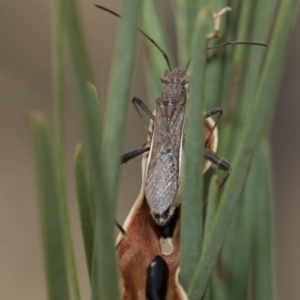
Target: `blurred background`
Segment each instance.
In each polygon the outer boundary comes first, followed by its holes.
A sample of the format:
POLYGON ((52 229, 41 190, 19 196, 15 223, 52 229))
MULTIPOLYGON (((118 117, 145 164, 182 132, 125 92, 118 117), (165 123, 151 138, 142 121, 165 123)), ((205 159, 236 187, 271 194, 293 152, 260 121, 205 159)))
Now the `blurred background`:
MULTIPOLYGON (((46 300, 46 291, 40 233, 35 171, 29 124, 29 113, 34 110, 43 110, 52 123, 51 50, 51 1, 40 1, 36 0, 20 1, 1 0, 0 7, 0 300, 33 299, 46 300)), ((297 131, 300 126, 300 16, 298 16, 290 41, 279 94, 272 135, 274 174, 276 270, 279 299, 300 299, 300 240, 298 231, 300 227, 300 158, 300 135, 297 131)), ((81 1, 82 20, 84 24, 84 35, 91 61, 94 81, 99 91, 102 106, 105 100, 110 74, 110 67, 117 27, 119 23, 117 19, 93 7, 94 1, 81 1)), ((68 90, 69 79, 66 78, 65 125, 65 150, 67 191, 70 213, 82 299, 89 299, 89 285, 81 236, 78 212, 74 189, 73 170, 73 155, 76 144, 81 141, 77 123, 76 109, 72 95, 68 90)), ((118 220, 122 223, 139 192, 141 180, 140 160, 136 159, 131 163, 123 167, 119 203, 118 220)), ((145 142, 146 132, 131 104, 128 115, 126 142, 123 151, 128 151, 141 146, 145 142)), ((142 65, 143 45, 138 50, 135 74, 131 96, 135 95, 147 101, 142 65)), ((169 5, 162 5, 162 12, 167 30, 171 31, 171 41, 174 41, 171 11, 169 5)), ((122 0, 98 1, 97 2, 120 13, 122 0)))

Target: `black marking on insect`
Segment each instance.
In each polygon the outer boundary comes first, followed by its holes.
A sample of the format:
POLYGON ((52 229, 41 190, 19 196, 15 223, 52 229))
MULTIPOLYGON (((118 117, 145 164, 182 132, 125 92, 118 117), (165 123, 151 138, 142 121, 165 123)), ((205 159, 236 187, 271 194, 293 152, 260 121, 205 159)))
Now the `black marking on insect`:
POLYGON ((161 257, 163 256, 157 255, 152 261, 149 265, 147 269, 146 290, 146 295, 147 299, 152 300, 161 300, 166 299, 168 283, 169 274, 169 270, 167 262, 161 257))

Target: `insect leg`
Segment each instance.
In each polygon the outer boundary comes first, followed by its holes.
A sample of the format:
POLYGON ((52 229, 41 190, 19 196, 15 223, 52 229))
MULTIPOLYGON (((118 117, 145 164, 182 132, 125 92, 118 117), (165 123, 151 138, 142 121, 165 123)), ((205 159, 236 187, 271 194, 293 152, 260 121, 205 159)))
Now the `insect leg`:
POLYGON ((136 97, 135 96, 132 100, 132 102, 143 123, 150 137, 152 138, 152 134, 149 132, 148 128, 148 124, 146 123, 144 118, 140 111, 139 107, 145 112, 148 117, 154 121, 155 119, 154 115, 152 113, 148 108, 143 102, 143 101, 136 97))
MULTIPOLYGON (((136 97, 135 96, 132 100, 132 102, 144 125, 151 139, 152 137, 152 133, 148 131, 148 126, 145 121, 144 117, 143 117, 139 108, 140 107, 149 117, 151 119, 154 121, 155 119, 154 115, 152 113, 143 102, 143 101, 136 97)), ((135 150, 131 151, 122 155, 121 160, 121 164, 126 163, 132 159, 150 150, 150 147, 145 147, 135 150)))
POLYGON ((211 151, 204 149, 204 158, 210 161, 217 169, 222 170, 226 172, 226 175, 222 181, 219 187, 221 188, 224 185, 228 178, 230 174, 231 168, 230 164, 226 161, 218 156, 218 155, 211 151))
POLYGON ((211 137, 223 113, 223 109, 221 108, 215 108, 211 110, 204 114, 205 119, 210 117, 216 114, 219 114, 217 120, 216 120, 214 125, 212 129, 208 138, 206 139, 205 144, 205 149, 207 146, 207 144, 211 137))
POLYGON ((126 163, 132 159, 150 150, 150 147, 145 147, 143 148, 142 148, 135 150, 129 152, 122 155, 121 160, 121 164, 126 163))
MULTIPOLYGON (((152 133, 148 131, 148 126, 145 121, 144 117, 143 117, 139 108, 140 107, 154 122, 155 118, 154 115, 152 113, 143 102, 143 101, 136 97, 135 96, 132 100, 132 102, 137 112, 142 120, 145 127, 151 139, 152 137, 152 133)), ((145 147, 143 148, 142 148, 123 154, 121 158, 121 164, 126 163, 132 159, 150 150, 150 147, 145 147)))
POLYGON ((218 118, 216 122, 218 122, 223 112, 223 109, 219 107, 212 109, 205 113, 204 115, 205 119, 219 113, 219 114, 218 118))
MULTIPOLYGON (((126 232, 124 228, 116 221, 115 222, 115 223, 118 229, 119 229, 123 236, 127 233, 126 232)), ((116 251, 119 247, 122 240, 121 238, 120 240, 115 247, 116 249, 116 251)))
POLYGON ((115 224, 122 234, 123 235, 127 234, 126 233, 125 229, 116 221, 115 220, 115 224))

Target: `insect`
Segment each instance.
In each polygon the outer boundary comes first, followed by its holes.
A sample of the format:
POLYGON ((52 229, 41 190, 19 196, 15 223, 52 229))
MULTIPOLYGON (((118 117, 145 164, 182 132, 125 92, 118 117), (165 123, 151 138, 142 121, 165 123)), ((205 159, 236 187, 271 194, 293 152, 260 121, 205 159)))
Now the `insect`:
MULTIPOLYGON (((153 132, 148 132, 151 139, 150 146, 135 150, 125 154, 122 157, 122 163, 127 162, 135 157, 149 151, 148 160, 145 173, 145 196, 152 215, 156 223, 160 226, 165 226, 169 222, 180 202, 177 196, 182 166, 185 127, 186 125, 186 103, 187 99, 186 88, 188 81, 187 71, 189 62, 185 69, 176 68, 172 70, 168 56, 160 47, 157 43, 142 30, 137 28, 151 43, 155 45, 162 54, 166 61, 168 69, 161 78, 162 83, 166 84, 161 94, 156 100, 155 116, 139 98, 135 97, 131 100, 139 114, 143 119, 140 109, 154 122, 154 127, 153 132)), ((220 186, 224 184, 230 173, 231 167, 229 163, 210 150, 204 149, 204 158, 209 161, 217 168, 226 172, 226 174, 220 186)), ((204 118, 208 118, 216 114, 219 115, 210 135, 205 144, 206 145, 222 114, 222 108, 215 108, 204 114, 204 118)), ((100 5, 95 6, 112 14, 120 18, 120 15, 100 5)), ((214 14, 219 18, 226 10, 222 10, 219 15, 214 14)), ((232 42, 224 45, 243 42, 232 42)), ((215 32, 219 29, 215 27, 215 32)))
MULTIPOLYGON (((166 71, 161 80, 166 86, 161 94, 156 101, 155 117, 139 98, 133 98, 133 103, 142 108, 145 112, 154 121, 154 130, 151 134, 151 143, 150 147, 146 147, 124 154, 122 158, 123 163, 145 152, 149 151, 149 155, 145 175, 145 195, 152 214, 157 224, 163 226, 168 223, 179 203, 176 196, 179 185, 182 163, 185 123, 186 125, 186 103, 187 99, 185 86, 188 82, 188 78, 186 70, 182 69, 175 69, 171 71, 166 71)), ((211 151, 204 149, 204 158, 210 161, 219 169, 226 171, 227 173, 221 184, 222 186, 229 176, 231 168, 229 163, 224 160, 211 151)), ((221 117, 222 112, 222 108, 216 108, 204 114, 205 119, 218 113, 221 117)))

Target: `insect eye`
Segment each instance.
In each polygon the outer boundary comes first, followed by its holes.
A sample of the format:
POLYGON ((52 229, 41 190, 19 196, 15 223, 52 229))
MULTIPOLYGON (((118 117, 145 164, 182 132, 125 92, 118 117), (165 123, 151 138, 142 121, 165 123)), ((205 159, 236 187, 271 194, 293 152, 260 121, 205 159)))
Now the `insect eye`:
POLYGON ((169 70, 165 70, 164 74, 161 78, 161 82, 163 83, 167 83, 168 85, 169 81, 168 79, 170 72, 169 70))
POLYGON ((167 83, 167 77, 166 76, 162 76, 161 79, 162 84, 163 83, 167 83))
POLYGON ((188 77, 185 77, 181 79, 181 84, 184 85, 188 83, 189 81, 188 82, 188 77))

